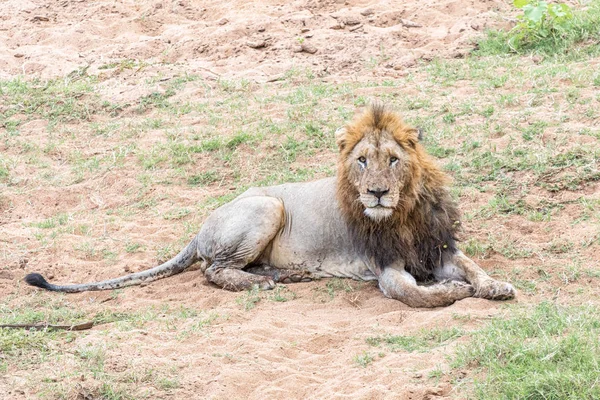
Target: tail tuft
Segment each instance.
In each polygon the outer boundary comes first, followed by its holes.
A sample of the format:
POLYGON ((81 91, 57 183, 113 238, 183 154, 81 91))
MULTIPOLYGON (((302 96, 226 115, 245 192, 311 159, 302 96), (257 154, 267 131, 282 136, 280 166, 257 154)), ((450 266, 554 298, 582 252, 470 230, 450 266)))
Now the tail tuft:
POLYGON ((51 290, 51 286, 41 274, 37 273, 29 273, 24 279, 27 284, 41 288, 49 290, 51 290))

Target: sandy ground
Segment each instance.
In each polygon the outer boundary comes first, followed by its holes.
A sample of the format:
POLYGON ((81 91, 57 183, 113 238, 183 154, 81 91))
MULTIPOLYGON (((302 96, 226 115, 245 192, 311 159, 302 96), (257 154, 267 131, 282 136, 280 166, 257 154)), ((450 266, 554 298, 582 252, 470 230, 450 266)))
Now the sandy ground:
POLYGON ((472 49, 471 36, 491 25, 498 26, 502 21, 494 11, 507 8, 505 2, 497 0, 484 1, 432 0, 403 3, 391 1, 294 1, 290 2, 214 1, 94 1, 6 1, 0 4, 1 23, 0 28, 0 76, 8 77, 20 74, 45 78, 65 75, 78 68, 89 66, 89 73, 112 60, 131 59, 184 64, 190 73, 216 74, 226 77, 246 77, 258 80, 275 79, 292 67, 309 66, 325 75, 332 74, 342 76, 365 75, 370 60, 385 57, 390 61, 369 74, 394 76, 417 60, 443 56, 460 57, 472 49))
MULTIPOLYGON (((7 0, 0 3, 0 78, 6 79, 21 75, 45 79, 64 76, 81 67, 91 74, 103 74, 102 66, 113 61, 132 59, 183 65, 186 71, 206 77, 243 78, 260 82, 275 81, 291 68, 309 67, 325 78, 337 81, 378 77, 400 77, 417 62, 435 57, 462 57, 473 49, 472 38, 487 27, 506 24, 496 10, 506 10, 507 2, 496 0, 482 1, 430 0, 409 2, 381 1, 203 1, 51 1, 7 0)), ((73 307, 85 307, 88 311, 112 308, 127 311, 181 305, 219 315, 204 332, 181 338, 164 326, 160 316, 143 328, 124 332, 105 326, 96 327, 80 339, 81 343, 108 342, 106 368, 116 372, 129 368, 169 369, 180 385, 169 392, 153 392, 153 386, 140 381, 135 391, 150 390, 150 398, 281 399, 288 398, 437 399, 454 397, 462 377, 456 370, 439 381, 430 379, 430 373, 439 368, 449 371, 447 357, 453 348, 436 348, 426 353, 391 352, 369 346, 364 339, 384 334, 409 335, 434 328, 460 327, 466 331, 498 312, 502 304, 471 298, 443 309, 417 310, 383 297, 375 285, 352 283, 353 290, 337 289, 333 298, 326 293, 325 281, 291 285, 297 297, 287 302, 273 302, 266 297, 248 312, 239 305, 240 295, 210 286, 196 269, 149 286, 126 289, 113 299, 110 293, 77 294, 67 297, 73 307), (374 358, 368 368, 361 368, 354 359, 367 351, 374 358)), ((99 221, 90 235, 132 237, 149 249, 175 241, 182 235, 172 223, 146 215, 120 226, 102 217, 102 210, 119 206, 135 176, 110 172, 93 180, 60 187, 31 188, 22 182, 23 191, 15 190, 0 200, 0 231, 4 268, 0 272, 0 297, 30 296, 34 291, 19 282, 25 273, 36 270, 64 283, 107 278, 153 266, 156 260, 145 252, 126 254, 110 265, 93 257, 83 258, 75 249, 81 233, 68 234, 61 247, 38 250, 30 223, 62 213, 83 213, 87 222, 99 221)), ((8 371, 0 380, 0 392, 9 398, 34 398, 38 390, 30 381, 37 371, 8 371)), ((124 74, 105 77, 104 86, 115 102, 141 96, 135 80, 124 74)), ((521 220, 507 217, 502 229, 539 236, 539 243, 546 243, 552 238, 521 220)), ((98 387, 88 375, 81 381, 64 378, 72 398, 83 398, 98 387)), ((22 127, 22 136, 43 142, 47 123, 37 119, 22 127)), ((178 205, 185 207, 211 195, 188 188, 177 193, 178 205)), ((481 263, 484 268, 509 271, 515 264, 494 253, 481 263)), ((40 376, 57 376, 56 365, 49 361, 41 367, 40 376)), ((58 162, 53 171, 60 177, 69 168, 58 162)), ((15 173, 26 176, 28 166, 15 166, 15 173)), ((485 202, 485 198, 474 198, 467 208, 485 202)), ((470 234, 487 228, 469 227, 470 234)), ((558 226, 568 231, 568 223, 558 226)))

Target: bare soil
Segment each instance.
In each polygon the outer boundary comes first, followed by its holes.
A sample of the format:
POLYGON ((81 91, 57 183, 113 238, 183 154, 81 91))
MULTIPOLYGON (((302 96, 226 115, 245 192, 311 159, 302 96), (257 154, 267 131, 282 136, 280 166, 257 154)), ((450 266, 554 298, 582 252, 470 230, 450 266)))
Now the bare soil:
MULTIPOLYGON (((79 69, 103 76, 102 95, 114 102, 127 102, 147 94, 135 72, 115 73, 102 67, 126 59, 145 61, 169 77, 173 68, 211 80, 222 78, 274 83, 292 68, 309 68, 325 80, 337 82, 404 76, 418 63, 437 58, 463 57, 473 49, 473 37, 489 27, 503 27, 507 22, 498 14, 509 6, 503 1, 433 0, 406 2, 364 0, 334 1, 303 0, 287 2, 265 1, 57 1, 5 0, 0 5, 0 79, 19 77, 47 79, 64 76, 79 69)), ((469 298, 446 308, 429 310, 413 309, 383 296, 374 284, 350 282, 329 292, 325 281, 288 285, 296 297, 285 302, 273 301, 266 293, 253 309, 245 310, 245 294, 227 292, 208 284, 197 269, 146 286, 126 289, 115 296, 107 292, 67 295, 67 302, 90 313, 109 308, 129 312, 182 306, 217 315, 205 330, 183 337, 177 335, 186 325, 168 326, 167 316, 160 314, 141 328, 122 332, 109 324, 75 336, 76 345, 106 343, 105 369, 118 374, 130 369, 155 369, 177 379, 178 386, 165 391, 143 381, 126 386, 133 396, 180 399, 350 398, 363 399, 432 399, 455 398, 464 374, 449 369, 447 357, 455 346, 436 347, 427 352, 394 352, 368 345, 365 338, 383 335, 412 335, 435 328, 459 327, 468 331, 499 312, 504 303, 469 298), (365 368, 356 360, 365 353, 373 358, 365 368), (433 379, 438 368, 446 372, 440 380, 433 379)), ((158 202, 157 214, 141 213, 124 218, 107 216, 106 211, 129 203, 128 189, 137 184, 136 171, 112 171, 67 185, 44 186, 28 185, 26 176, 35 172, 29 163, 13 165, 10 173, 23 179, 15 186, 0 185, 0 256, 4 265, 0 271, 0 297, 13 306, 37 293, 20 281, 26 273, 36 271, 60 283, 98 280, 148 268, 158 263, 153 250, 171 244, 174 252, 183 245, 180 221, 161 218, 168 210, 189 207, 230 190, 219 186, 198 189, 184 185, 162 186, 153 193, 158 202), (77 223, 93 226, 89 233, 76 230, 64 233, 57 245, 41 245, 35 237, 35 223, 62 213, 77 214, 77 223), (144 251, 117 253, 117 258, 107 261, 103 255, 82 247, 82 238, 101 237, 104 249, 121 248, 126 240, 141 244, 144 251)), ((466 237, 485 237, 490 233, 542 249, 560 237, 584 237, 595 233, 591 225, 573 227, 567 206, 561 217, 542 227, 519 216, 499 216, 492 226, 467 226, 466 237)), ((25 370, 9 370, 0 376, 0 391, 8 399, 35 398, 39 391, 36 376, 64 383, 70 398, 88 398, 98 391, 98 381, 89 374, 66 377, 59 371, 69 363, 68 353, 63 360, 51 360, 25 370)), ((494 253, 477 262, 500 278, 524 267, 523 262, 494 253)), ((21 137, 41 146, 47 142, 47 121, 39 119, 21 125, 21 137)), ((563 293, 520 292, 516 302, 530 302, 579 290, 578 284, 557 282, 563 293)), ((58 179, 71 173, 64 148, 54 150, 51 171, 58 179)), ((463 212, 470 212, 490 200, 485 193, 473 193, 463 197, 463 212)), ((546 259, 533 257, 526 262, 532 276, 549 261, 561 263, 560 255, 548 254, 546 259)), ((74 135, 72 143, 88 157, 94 153, 74 135)), ((330 152, 316 154, 309 166, 335 156, 330 152)), ((0 144, 0 151, 16 156, 21 150, 0 144)), ((586 195, 598 197, 598 184, 586 188, 586 195)), ((188 215, 189 223, 199 225, 204 215, 188 215)), ((152 146, 151 136, 139 142, 141 149, 152 146)), ((578 197, 572 191, 556 195, 578 197)), ((586 256, 594 260, 593 247, 586 256)))

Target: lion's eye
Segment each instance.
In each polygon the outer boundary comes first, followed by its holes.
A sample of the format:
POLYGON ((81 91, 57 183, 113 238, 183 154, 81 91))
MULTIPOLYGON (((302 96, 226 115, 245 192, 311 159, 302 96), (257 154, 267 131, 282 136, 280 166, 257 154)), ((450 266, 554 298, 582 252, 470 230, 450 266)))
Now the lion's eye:
POLYGON ((365 164, 367 160, 366 159, 364 156, 362 156, 358 158, 358 160, 361 164, 365 164))
POLYGON ((397 162, 398 160, 398 158, 394 157, 390 157, 390 164, 393 164, 397 162))

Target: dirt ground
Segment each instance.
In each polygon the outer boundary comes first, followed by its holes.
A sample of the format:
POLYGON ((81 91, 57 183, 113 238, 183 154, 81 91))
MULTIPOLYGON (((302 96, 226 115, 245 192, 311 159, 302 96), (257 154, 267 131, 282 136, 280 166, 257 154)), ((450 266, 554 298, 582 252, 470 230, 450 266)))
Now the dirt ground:
POLYGON ((496 11, 507 9, 503 1, 451 1, 429 0, 420 2, 330 1, 257 2, 245 1, 103 1, 91 2, 66 0, 59 2, 29 1, 5 1, 0 6, 2 15, 0 77, 6 78, 21 74, 45 78, 63 76, 82 66, 89 66, 89 74, 112 60, 130 59, 183 64, 188 72, 226 77, 245 77, 262 81, 276 79, 294 66, 308 66, 324 75, 337 77, 396 76, 419 59, 431 59, 435 57, 461 57, 473 48, 471 40, 473 35, 489 27, 503 25, 496 11), (364 62, 383 55, 391 60, 377 70, 368 72, 364 62))
MULTIPOLYGON (((489 27, 506 27, 507 2, 497 0, 481 1, 435 0, 407 2, 363 0, 337 1, 161 1, 5 0, 0 5, 0 79, 63 77, 84 67, 89 75, 102 75, 101 95, 113 102, 130 102, 150 93, 135 72, 115 73, 104 66, 127 59, 149 62, 154 72, 168 77, 183 71, 213 82, 217 79, 239 79, 268 84, 278 82, 291 68, 308 68, 327 83, 403 77, 422 60, 463 57, 473 49, 473 38, 489 27)), ((177 381, 176 387, 159 389, 144 381, 125 384, 129 395, 152 398, 277 399, 291 398, 426 399, 457 398, 464 373, 449 369, 448 356, 462 339, 449 346, 435 347, 427 352, 391 352, 368 345, 366 338, 387 335, 411 335, 437 328, 470 330, 501 311, 503 303, 468 298, 444 309, 416 310, 384 297, 373 283, 313 282, 288 286, 295 293, 287 302, 273 301, 265 293, 252 309, 245 310, 251 294, 230 293, 209 285, 197 269, 146 286, 126 289, 115 295, 107 292, 75 294, 63 298, 73 307, 92 313, 108 309, 142 313, 149 309, 160 310, 141 329, 121 330, 109 323, 73 338, 78 345, 107 343, 104 368, 118 375, 129 369, 156 370, 177 381), (211 315, 207 328, 182 336, 186 321, 169 324, 169 311, 183 307, 211 315), (360 365, 361 355, 370 357, 367 368, 360 365), (437 370, 445 371, 441 379, 435 379, 437 370)), ((107 171, 71 184, 45 186, 28 182, 36 170, 27 162, 12 165, 11 174, 21 177, 15 185, 0 185, 0 295, 7 304, 18 304, 20 297, 32 298, 38 291, 22 284, 23 275, 37 270, 59 283, 98 280, 152 267, 157 261, 153 250, 170 244, 177 249, 182 243, 181 220, 161 218, 173 208, 185 208, 229 191, 219 184, 200 189, 178 185, 156 188, 159 204, 151 211, 120 218, 106 212, 129 203, 128 190, 137 184, 136 171, 107 171), (63 234, 57 245, 40 245, 34 224, 62 213, 75 215, 76 223, 92 226, 91 232, 74 231, 63 234), (121 252, 109 261, 80 247, 83 237, 102 236, 108 246, 118 247, 130 239, 149 251, 121 252)), ((68 353, 64 357, 27 368, 5 371, 0 379, 0 398, 13 399, 57 396, 39 391, 36 375, 62 386, 68 398, 94 398, 99 380, 87 373, 77 377, 60 375, 70 362, 68 353)), ((517 216, 504 216, 499 227, 467 226, 467 235, 482 236, 512 232, 542 247, 562 236, 582 237, 595 234, 593 225, 572 227, 568 205, 560 219, 542 228, 517 216)), ((495 252, 477 262, 501 278, 524 266, 522 259, 509 259, 495 252)), ((40 146, 47 142, 48 121, 38 118, 21 126, 21 138, 40 146)), ((52 156, 51 173, 58 181, 71 173, 67 157, 58 150, 52 156)), ((465 214, 488 202, 486 193, 473 193, 462 199, 465 214)), ((332 151, 319 152, 304 164, 315 167, 324 159, 332 166, 332 151)), ((512 303, 535 301, 550 294, 521 292, 512 303)), ((88 158, 95 153, 73 135, 73 140, 88 158)), ((20 150, 1 143, 0 151, 18 157, 20 150)), ((206 215, 187 215, 195 229, 206 215)), ((586 188, 584 193, 598 199, 598 184, 586 188)), ((578 197, 572 192, 555 195, 565 202, 578 197)), ((548 259, 527 259, 527 265, 542 266, 548 259)), ((596 247, 582 251, 591 260, 596 247)), ((153 137, 145 137, 140 145, 152 144, 153 137)), ((563 290, 575 292, 580 288, 570 285, 563 290)), ((560 255, 549 255, 550 259, 560 263, 560 255)))

